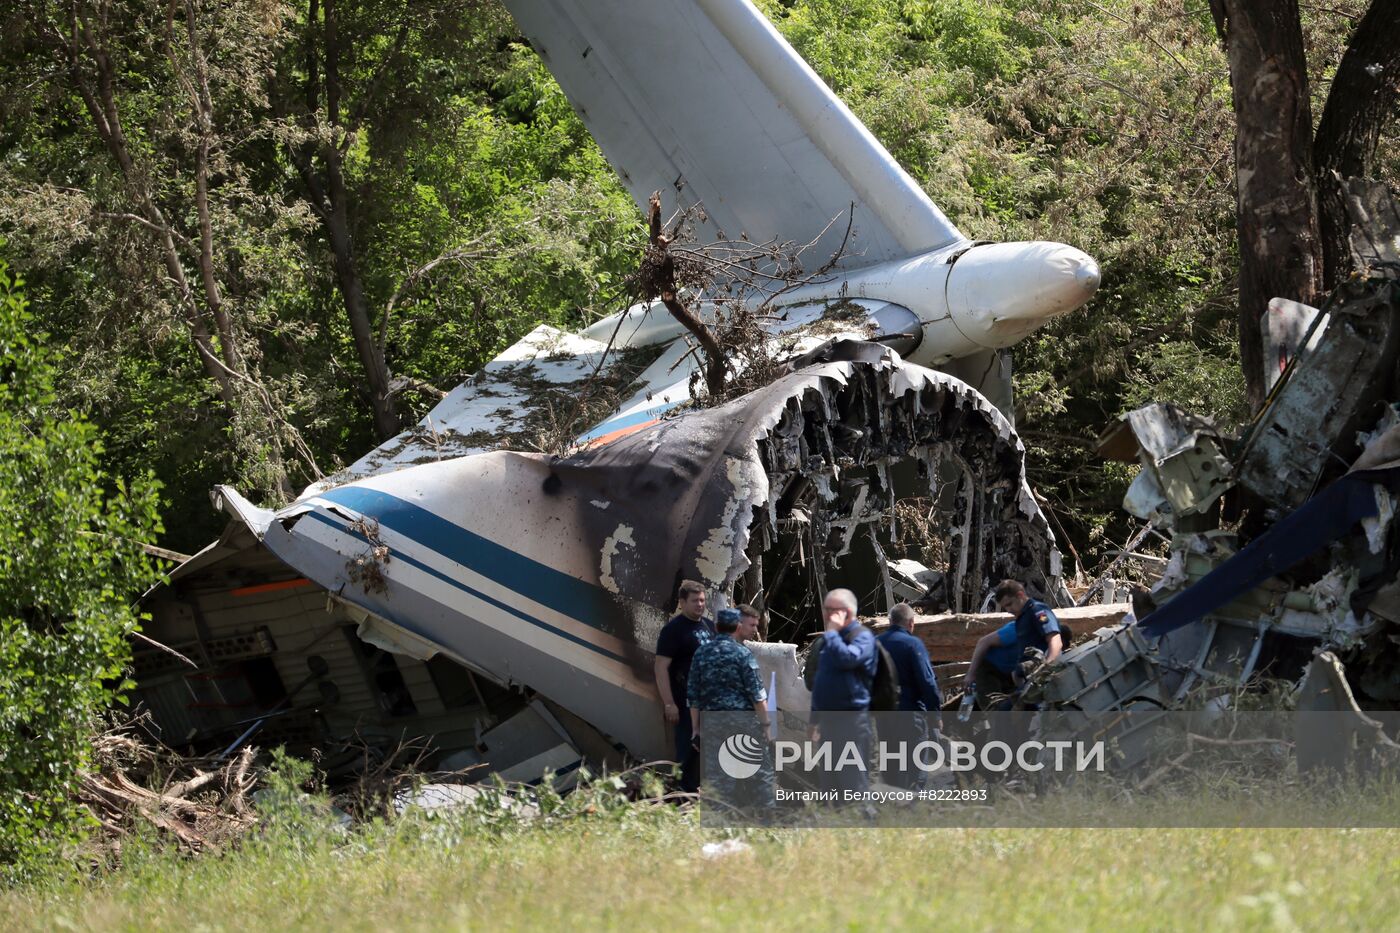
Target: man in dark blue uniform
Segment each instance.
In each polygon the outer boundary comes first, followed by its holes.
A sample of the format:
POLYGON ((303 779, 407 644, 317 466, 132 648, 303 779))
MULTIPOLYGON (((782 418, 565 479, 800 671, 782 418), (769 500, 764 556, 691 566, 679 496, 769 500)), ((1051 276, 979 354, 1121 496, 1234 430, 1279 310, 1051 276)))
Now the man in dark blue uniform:
POLYGON ((678 593, 680 612, 667 622, 659 634, 655 653, 654 676, 667 722, 674 726, 675 760, 682 768, 682 789, 694 793, 699 788, 699 758, 693 744, 692 723, 688 703, 688 678, 693 657, 697 649, 715 636, 714 622, 704 615, 707 602, 705 587, 698 582, 686 580, 681 583, 678 593))
POLYGON ((829 789, 865 791, 868 787, 868 775, 871 728, 869 717, 871 693, 878 662, 874 635, 857 621, 857 600, 849 589, 834 589, 823 600, 824 635, 812 649, 820 651, 812 692, 813 721, 820 741, 831 743, 833 762, 840 762, 847 746, 853 744, 859 761, 828 773, 824 778, 829 789))
MULTIPOLYGON (((1033 648, 1043 651, 1045 663, 1052 662, 1058 658, 1064 647, 1059 623, 1053 612, 1044 602, 1027 597, 1023 584, 1014 580, 1004 580, 995 589, 997 608, 1014 616, 1016 663, 1019 663, 1026 649, 1033 648)), ((969 677, 975 678, 989 651, 1005 645, 1003 628, 980 639, 971 658, 969 677)), ((964 688, 970 691, 976 691, 976 682, 968 682, 964 688)))
POLYGON ((915 616, 914 610, 908 603, 898 603, 889 612, 890 628, 877 639, 889 654, 896 672, 900 689, 898 711, 878 716, 881 743, 889 753, 894 753, 899 743, 904 743, 904 753, 891 760, 903 762, 907 767, 888 770, 883 775, 884 782, 900 787, 921 788, 926 782, 926 773, 914 766, 913 747, 927 740, 930 721, 935 729, 941 729, 942 694, 936 680, 925 645, 912 632, 915 616))

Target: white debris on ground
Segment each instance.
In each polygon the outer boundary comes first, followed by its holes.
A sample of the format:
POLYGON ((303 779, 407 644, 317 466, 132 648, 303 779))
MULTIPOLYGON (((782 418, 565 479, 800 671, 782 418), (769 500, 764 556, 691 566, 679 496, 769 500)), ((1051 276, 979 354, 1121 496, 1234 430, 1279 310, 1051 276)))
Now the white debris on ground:
POLYGON ((703 844, 701 851, 701 857, 708 860, 714 860, 736 855, 752 852, 752 846, 740 840, 731 838, 720 842, 703 844))

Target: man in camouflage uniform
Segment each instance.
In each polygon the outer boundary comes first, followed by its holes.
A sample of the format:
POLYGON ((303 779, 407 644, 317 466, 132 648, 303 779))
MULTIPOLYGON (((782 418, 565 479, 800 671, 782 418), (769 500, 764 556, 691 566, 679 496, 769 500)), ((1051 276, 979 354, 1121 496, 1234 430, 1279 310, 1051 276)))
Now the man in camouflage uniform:
POLYGON ((713 734, 701 738, 704 764, 702 775, 713 799, 735 807, 771 806, 773 802, 773 775, 767 740, 767 694, 762 685, 757 661, 751 652, 734 638, 742 623, 739 609, 723 609, 716 616, 717 637, 697 649, 692 661, 688 683, 689 704, 695 736, 700 737, 706 720, 710 722, 713 734), (721 766, 720 749, 731 736, 739 736, 741 756, 759 763, 757 774, 738 779, 721 766))

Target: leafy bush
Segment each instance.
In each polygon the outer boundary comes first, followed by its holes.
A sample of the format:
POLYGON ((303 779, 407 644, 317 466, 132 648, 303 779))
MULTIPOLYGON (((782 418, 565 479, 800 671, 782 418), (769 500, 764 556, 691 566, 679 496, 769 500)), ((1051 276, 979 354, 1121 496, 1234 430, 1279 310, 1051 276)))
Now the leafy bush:
POLYGON ((155 482, 147 479, 131 489, 101 472, 96 428, 77 414, 55 409, 55 385, 61 377, 55 358, 29 330, 32 320, 17 281, 0 261, 0 877, 23 878, 78 833, 84 819, 71 793, 88 756, 89 723, 122 692, 129 635, 139 624, 131 599, 158 576, 138 543, 159 531, 155 482))

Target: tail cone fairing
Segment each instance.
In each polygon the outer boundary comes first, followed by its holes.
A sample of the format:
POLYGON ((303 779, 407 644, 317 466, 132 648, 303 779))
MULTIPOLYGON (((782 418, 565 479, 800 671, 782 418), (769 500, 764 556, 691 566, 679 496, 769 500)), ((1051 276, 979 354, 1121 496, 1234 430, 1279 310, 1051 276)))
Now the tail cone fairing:
POLYGON ((948 570, 960 602, 970 607, 1003 575, 1025 579, 1033 590, 1048 594, 1059 586, 1049 575, 1051 535, 1025 484, 1022 449, 1006 420, 976 392, 949 376, 908 364, 877 345, 842 342, 818 362, 724 406, 685 414, 565 459, 502 451, 413 466, 330 489, 280 512, 267 528, 265 543, 277 556, 318 584, 503 683, 523 683, 593 724, 640 756, 666 756, 665 728, 651 680, 651 650, 683 576, 701 580, 718 593, 752 601, 767 592, 776 626, 791 618, 791 638, 811 629, 802 604, 818 584, 853 585, 864 595, 882 586, 881 551, 890 546, 895 498, 917 494, 945 500, 956 513, 948 570), (937 487, 951 466, 957 479, 946 491, 937 487), (800 537, 805 553, 800 565, 790 558, 800 537))

